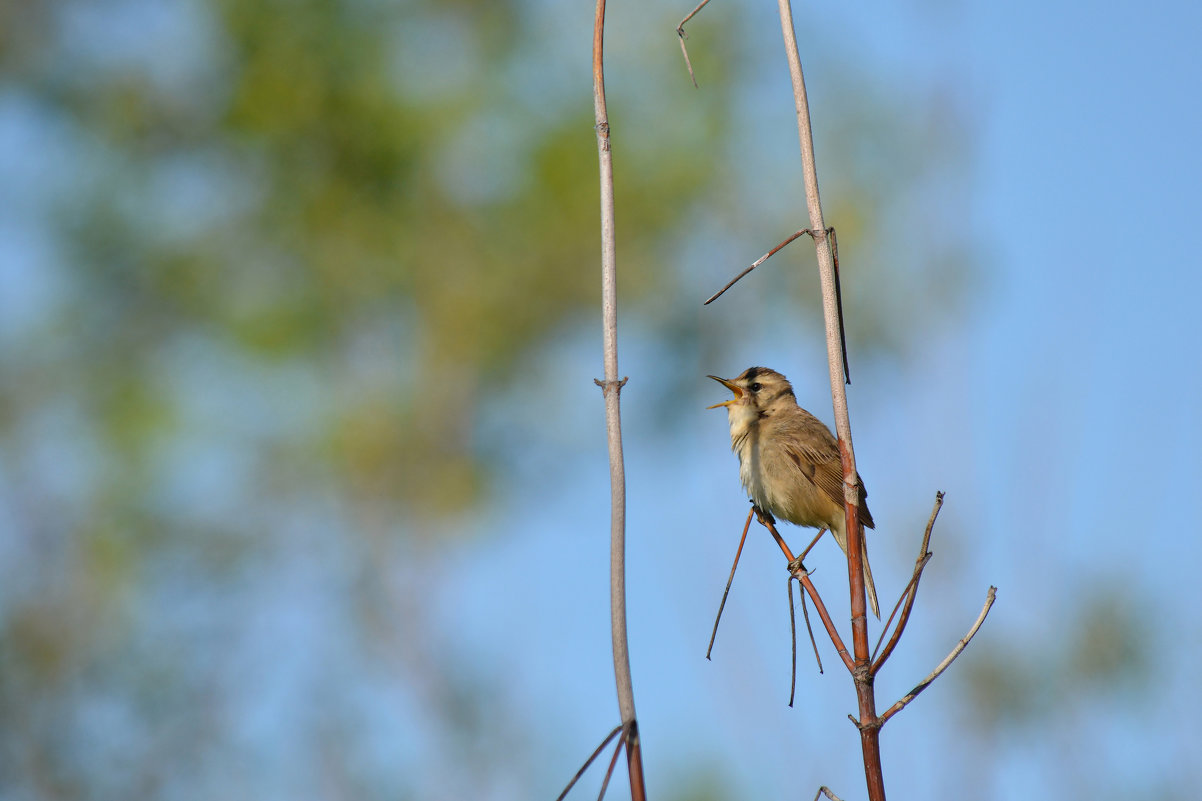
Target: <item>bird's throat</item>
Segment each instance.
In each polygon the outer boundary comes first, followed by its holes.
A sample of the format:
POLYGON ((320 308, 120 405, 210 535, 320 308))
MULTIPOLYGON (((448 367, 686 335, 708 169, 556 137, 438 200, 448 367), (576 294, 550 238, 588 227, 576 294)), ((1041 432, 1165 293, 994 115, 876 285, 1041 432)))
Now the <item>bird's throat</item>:
POLYGON ((745 443, 757 437, 760 419, 759 415, 755 409, 748 405, 742 404, 732 404, 728 409, 729 424, 732 448, 737 451, 741 450, 740 443, 745 443))

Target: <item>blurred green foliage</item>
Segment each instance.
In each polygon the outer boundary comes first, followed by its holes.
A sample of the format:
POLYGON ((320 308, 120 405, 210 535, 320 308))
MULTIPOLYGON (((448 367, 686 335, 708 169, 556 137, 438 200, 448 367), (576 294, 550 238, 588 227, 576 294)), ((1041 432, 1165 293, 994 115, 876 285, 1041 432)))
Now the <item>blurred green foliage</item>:
POLYGON ((1151 634, 1141 621, 1150 618, 1147 612, 1110 594, 1083 598, 1079 608, 1070 610, 1063 625, 1066 633, 1052 649, 1011 652, 985 643, 984 653, 974 660, 965 677, 975 704, 971 712, 973 728, 989 738, 1010 730, 1050 727, 1058 717, 1084 714, 1089 707, 1102 703, 1117 705, 1132 698, 1148 678, 1151 634), (1124 689, 1132 694, 1124 700, 1124 689))

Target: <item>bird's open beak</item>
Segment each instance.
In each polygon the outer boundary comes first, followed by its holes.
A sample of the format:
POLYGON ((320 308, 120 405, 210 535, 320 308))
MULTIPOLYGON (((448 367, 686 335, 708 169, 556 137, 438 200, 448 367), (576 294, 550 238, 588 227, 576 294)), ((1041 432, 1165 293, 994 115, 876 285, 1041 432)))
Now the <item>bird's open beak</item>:
POLYGON ((732 404, 737 402, 745 395, 745 391, 736 384, 731 381, 712 375, 706 376, 720 383, 729 389, 734 393, 735 397, 708 407, 706 409, 713 409, 721 407, 728 407, 732 404))

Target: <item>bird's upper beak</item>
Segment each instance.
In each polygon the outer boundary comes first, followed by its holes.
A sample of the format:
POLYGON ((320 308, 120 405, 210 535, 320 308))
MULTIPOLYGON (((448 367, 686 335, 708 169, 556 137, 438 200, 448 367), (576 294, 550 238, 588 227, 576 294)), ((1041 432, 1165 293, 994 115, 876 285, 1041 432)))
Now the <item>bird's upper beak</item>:
POLYGON ((734 397, 725 401, 707 407, 707 409, 713 409, 721 407, 728 407, 732 404, 738 402, 746 393, 741 387, 729 380, 713 375, 708 375, 708 377, 720 383, 729 389, 734 393, 734 397))

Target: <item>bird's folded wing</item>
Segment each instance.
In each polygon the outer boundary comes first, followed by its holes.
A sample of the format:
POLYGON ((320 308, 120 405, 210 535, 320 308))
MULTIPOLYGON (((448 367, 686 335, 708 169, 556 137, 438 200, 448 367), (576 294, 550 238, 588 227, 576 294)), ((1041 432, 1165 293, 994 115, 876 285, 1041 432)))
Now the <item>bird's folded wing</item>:
MULTIPOLYGON (((844 504, 842 463, 836 440, 832 438, 829 446, 811 447, 794 442, 785 442, 785 450, 788 456, 802 474, 820 489, 827 497, 840 506, 844 504)), ((868 528, 874 528, 874 522, 866 504, 867 491, 860 478, 860 518, 863 525, 868 528)))

